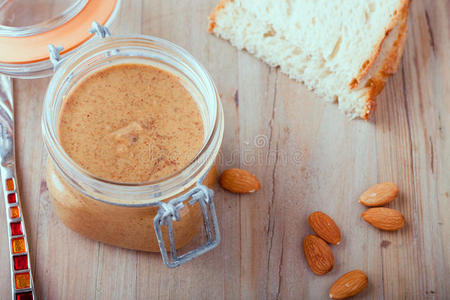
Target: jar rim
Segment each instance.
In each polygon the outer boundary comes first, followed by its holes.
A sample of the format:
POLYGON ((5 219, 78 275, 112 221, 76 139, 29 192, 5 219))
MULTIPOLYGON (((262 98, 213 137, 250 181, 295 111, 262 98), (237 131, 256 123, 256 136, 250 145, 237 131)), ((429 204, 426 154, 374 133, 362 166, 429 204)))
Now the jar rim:
POLYGON ((50 82, 45 98, 42 119, 42 130, 44 142, 52 160, 58 171, 71 185, 84 194, 101 201, 113 204, 129 206, 139 206, 156 204, 160 201, 174 196, 193 185, 204 176, 213 164, 219 151, 222 140, 224 127, 223 110, 218 92, 211 77, 204 67, 190 54, 180 46, 160 38, 143 35, 118 35, 95 41, 84 46, 75 54, 70 56, 61 64, 50 82), (97 176, 88 172, 72 160, 64 150, 58 140, 57 131, 52 124, 55 99, 62 97, 61 92, 64 88, 63 83, 75 69, 84 63, 90 58, 103 51, 109 51, 108 57, 114 56, 113 52, 120 53, 120 49, 128 48, 132 45, 138 45, 142 48, 146 44, 159 47, 176 60, 180 60, 184 66, 189 67, 202 81, 202 87, 209 98, 213 99, 215 103, 214 121, 201 149, 190 163, 182 169, 166 177, 139 183, 127 183, 111 181, 97 176), (126 199, 118 198, 117 193, 126 199))

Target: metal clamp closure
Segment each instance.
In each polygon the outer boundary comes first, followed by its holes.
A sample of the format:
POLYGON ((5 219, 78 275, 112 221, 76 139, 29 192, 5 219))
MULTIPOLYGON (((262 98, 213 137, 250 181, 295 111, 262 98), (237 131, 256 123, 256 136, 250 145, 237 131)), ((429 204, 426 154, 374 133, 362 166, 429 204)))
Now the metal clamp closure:
MULTIPOLYGON (((53 44, 49 44, 48 46, 49 54, 49 58, 53 66, 54 72, 57 69, 63 60, 60 54, 62 50, 63 52, 64 47, 62 46, 54 46, 53 44)), ((105 26, 100 25, 98 22, 94 21, 92 24, 92 26, 89 30, 90 34, 95 34, 96 37, 105 38, 111 36, 109 29, 105 26)))
POLYGON ((158 212, 154 219, 154 227, 163 260, 168 267, 173 268, 178 266, 215 248, 220 242, 220 233, 213 200, 213 191, 199 182, 194 189, 185 194, 166 203, 162 202, 158 204, 159 208, 158 212), (175 245, 173 226, 173 221, 179 221, 180 217, 179 210, 184 207, 183 202, 189 199, 192 198, 188 202, 191 206, 199 202, 202 211, 203 221, 207 239, 205 243, 197 248, 179 256, 177 255, 177 251, 175 245), (169 246, 171 254, 171 259, 169 259, 162 233, 161 226, 167 226, 169 241, 169 246))
POLYGON ((61 62, 62 62, 60 54, 61 52, 65 48, 62 46, 55 46, 52 44, 50 44, 48 45, 49 55, 50 60, 53 65, 53 70, 56 71, 56 70, 61 62))
POLYGON ((94 34, 98 37, 103 38, 110 36, 111 36, 111 34, 108 28, 105 26, 100 25, 98 22, 94 21, 90 30, 88 31, 92 34, 94 34))

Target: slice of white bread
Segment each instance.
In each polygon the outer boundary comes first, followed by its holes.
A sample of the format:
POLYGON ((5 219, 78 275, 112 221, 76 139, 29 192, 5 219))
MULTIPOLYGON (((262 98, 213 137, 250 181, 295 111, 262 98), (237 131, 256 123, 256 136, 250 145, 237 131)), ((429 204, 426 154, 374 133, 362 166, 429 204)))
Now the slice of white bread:
POLYGON ((239 49, 245 49, 272 66, 279 66, 282 72, 303 83, 310 89, 327 100, 338 102, 339 108, 352 118, 359 117, 368 120, 373 113, 376 105, 376 97, 383 88, 386 78, 396 71, 403 51, 407 33, 406 22, 410 0, 235 0, 222 0, 210 17, 209 31, 229 41, 239 49))

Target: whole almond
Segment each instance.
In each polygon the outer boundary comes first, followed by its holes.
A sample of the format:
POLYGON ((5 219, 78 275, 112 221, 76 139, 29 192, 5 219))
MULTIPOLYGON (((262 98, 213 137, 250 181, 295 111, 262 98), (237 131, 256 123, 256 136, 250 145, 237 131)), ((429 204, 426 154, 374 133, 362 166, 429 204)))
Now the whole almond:
POLYGON ((398 210, 382 207, 377 207, 375 208, 371 208, 366 211, 362 214, 362 218, 367 222, 377 228, 382 230, 393 231, 400 229, 404 226, 405 221, 403 216, 398 210))
POLYGON ((336 281, 330 288, 329 294, 330 298, 335 299, 343 299, 354 296, 359 293, 366 288, 368 283, 368 279, 366 275, 362 271, 358 270, 353 270, 343 275, 339 278, 336 281))
POLYGON ((394 200, 398 196, 399 190, 397 185, 391 182, 385 182, 376 185, 363 192, 359 198, 359 202, 364 205, 370 207, 382 206, 387 204, 394 200))
POLYGON ((234 193, 251 193, 259 190, 261 186, 259 181, 252 173, 248 171, 243 169, 232 168, 224 171, 220 178, 220 183, 223 188, 230 191, 234 193))
POLYGON ((317 235, 327 242, 331 244, 338 245, 341 241, 341 236, 340 231, 333 219, 326 214, 320 211, 316 211, 311 214, 308 218, 308 222, 310 226, 317 235))
POLYGON ((333 268, 334 264, 334 257, 331 249, 325 241, 318 237, 313 235, 307 235, 304 240, 304 251, 305 257, 311 269, 315 274, 319 275, 323 275, 329 272, 333 268))

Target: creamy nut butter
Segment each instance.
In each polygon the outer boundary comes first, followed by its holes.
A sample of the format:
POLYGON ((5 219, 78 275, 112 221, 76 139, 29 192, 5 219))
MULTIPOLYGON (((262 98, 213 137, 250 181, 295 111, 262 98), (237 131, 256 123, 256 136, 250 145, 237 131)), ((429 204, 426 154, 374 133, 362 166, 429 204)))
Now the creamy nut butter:
POLYGON ((199 151, 203 143, 204 133, 202 118, 198 106, 192 96, 174 75, 155 67, 142 64, 121 64, 101 70, 91 75, 76 86, 65 100, 60 116, 58 133, 62 147, 75 162, 94 175, 117 182, 144 182, 165 177, 185 167, 199 151))
MULTIPOLYGON (((142 183, 164 178, 186 167, 196 156, 201 149, 205 138, 205 131, 200 109, 194 98, 177 76, 155 66, 135 63, 124 63, 105 67, 85 77, 73 87, 64 99, 59 117, 57 132, 60 144, 69 157, 78 165, 89 173, 99 178, 118 183, 142 183)), ((86 196, 64 180, 57 171, 53 162, 49 160, 47 171, 47 184, 57 215, 71 229, 91 238, 110 244, 127 248, 155 252, 159 250, 153 227, 153 219, 158 209, 154 206, 132 207, 115 205, 86 196)), ((202 223, 202 215, 197 202, 192 208, 188 205, 180 211, 181 220, 174 223, 175 240, 177 248, 184 246, 196 235, 202 223)), ((214 166, 203 181, 211 187, 217 178, 214 166)))

